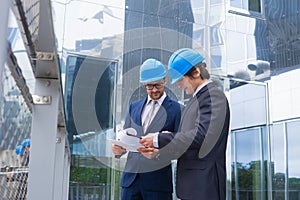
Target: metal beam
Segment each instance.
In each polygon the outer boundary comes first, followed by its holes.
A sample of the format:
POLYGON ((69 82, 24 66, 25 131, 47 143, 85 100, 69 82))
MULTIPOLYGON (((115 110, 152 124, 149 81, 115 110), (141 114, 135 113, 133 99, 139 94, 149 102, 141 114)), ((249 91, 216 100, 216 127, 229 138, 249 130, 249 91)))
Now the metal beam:
POLYGON ((39 26, 38 39, 36 45, 36 50, 39 57, 35 57, 37 65, 36 66, 35 77, 38 78, 60 79, 60 73, 59 64, 56 47, 55 37, 52 17, 51 4, 51 0, 44 0, 40 2, 40 7, 39 26))
MULTIPOLYGON (((54 182, 55 184, 53 190, 54 188, 54 198, 52 199, 63 199, 65 191, 63 190, 67 189, 64 184, 66 184, 65 175, 65 170, 69 171, 65 168, 65 155, 69 152, 66 152, 65 145, 65 140, 67 140, 66 134, 64 129, 59 128, 57 133, 56 140, 55 160, 54 173, 54 182)), ((67 166, 70 167, 70 165, 67 166)), ((69 180, 68 178, 67 182, 69 180)))
POLYGON ((39 20, 37 40, 35 42, 36 57, 31 57, 36 63, 34 74, 36 79, 35 86, 32 117, 32 129, 31 138, 32 142, 29 167, 28 190, 27 199, 38 199, 49 200, 56 199, 63 199, 68 193, 68 187, 64 185, 68 183, 69 175, 64 173, 69 173, 70 161, 70 156, 65 128, 62 87, 60 73, 59 62, 56 49, 56 45, 52 17, 51 4, 51 0, 41 0, 39 3, 39 20))
POLYGON ((28 108, 29 108, 30 112, 32 112, 32 108, 31 104, 33 100, 26 82, 26 80, 23 75, 22 71, 18 63, 16 58, 11 49, 10 44, 8 47, 8 57, 6 61, 7 64, 9 69, 10 69, 12 77, 13 77, 16 83, 16 84, 20 91, 28 108))
POLYGON ((56 187, 61 184, 59 179, 55 178, 57 173, 63 173, 63 166, 60 170, 56 167, 61 161, 57 154, 57 145, 56 140, 59 133, 59 128, 57 127, 58 111, 60 93, 58 89, 59 85, 58 80, 46 80, 36 79, 35 92, 41 96, 51 96, 52 98, 51 104, 33 104, 32 123, 31 142, 31 146, 29 168, 28 189, 27 198, 33 200, 37 199, 50 200, 54 199, 56 187))

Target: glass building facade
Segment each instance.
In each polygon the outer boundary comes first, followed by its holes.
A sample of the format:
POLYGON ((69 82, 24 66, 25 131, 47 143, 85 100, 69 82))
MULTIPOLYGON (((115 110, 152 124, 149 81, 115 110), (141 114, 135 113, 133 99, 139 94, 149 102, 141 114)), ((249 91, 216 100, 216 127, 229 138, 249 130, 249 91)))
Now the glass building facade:
MULTIPOLYGON (((127 108, 130 102, 145 97, 146 93, 139 81, 139 67, 147 58, 156 58, 166 65, 171 54, 179 48, 193 48, 204 56, 213 81, 223 90, 229 100, 231 112, 231 124, 227 147, 227 199, 288 200, 300 200, 300 166, 299 155, 300 105, 300 86, 299 82, 300 70, 300 2, 293 0, 288 1, 276 0, 119 0, 112 1, 103 0, 52 0, 51 4, 57 51, 59 55, 66 125, 71 154, 69 189, 69 199, 119 199, 121 190, 119 183, 126 158, 115 159, 111 151, 111 139, 115 138, 118 131, 122 129, 127 108)), ((0 152, 1 168, 7 165, 16 165, 13 157, 8 164, 6 155, 13 156, 15 147, 21 140, 30 137, 31 113, 26 103, 22 103, 20 92, 9 83, 8 65, 2 74, 3 81, 0 90, 1 131, 0 135, 1 141, 0 152)), ((166 90, 168 95, 184 104, 189 97, 174 85, 167 83, 166 90)), ((15 44, 15 30, 10 29, 10 44, 15 44)), ((2 186, 1 194, 8 194, 8 188, 13 186, 2 186)), ((22 51, 13 48, 13 52, 17 55, 22 51)), ((19 62, 20 67, 25 64, 19 62)))

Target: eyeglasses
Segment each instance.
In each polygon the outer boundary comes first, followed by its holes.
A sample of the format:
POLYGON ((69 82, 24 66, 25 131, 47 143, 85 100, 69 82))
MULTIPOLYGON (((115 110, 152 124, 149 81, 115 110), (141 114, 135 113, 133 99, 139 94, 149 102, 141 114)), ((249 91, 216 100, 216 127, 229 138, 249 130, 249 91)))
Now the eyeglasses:
POLYGON ((155 87, 157 89, 161 89, 164 85, 164 83, 158 83, 154 84, 146 84, 144 85, 147 90, 151 90, 155 87))

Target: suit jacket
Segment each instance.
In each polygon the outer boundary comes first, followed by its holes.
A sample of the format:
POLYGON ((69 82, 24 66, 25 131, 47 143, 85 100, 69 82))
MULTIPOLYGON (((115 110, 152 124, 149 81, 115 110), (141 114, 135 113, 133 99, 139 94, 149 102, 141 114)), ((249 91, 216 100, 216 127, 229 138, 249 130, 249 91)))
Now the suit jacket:
POLYGON ((226 198, 226 172, 225 159, 227 140, 229 129, 229 124, 230 114, 228 102, 223 92, 218 89, 213 83, 208 83, 188 102, 183 112, 181 121, 179 131, 176 135, 172 134, 159 134, 158 139, 161 154, 166 153, 178 158, 177 167, 176 194, 180 199, 202 199, 217 200, 226 198))
MULTIPOLYGON (((121 187, 130 187, 134 181, 138 174, 141 180, 141 183, 146 190, 158 191, 171 192, 173 191, 172 178, 172 171, 170 163, 170 160, 158 159, 148 159, 143 156, 139 153, 133 152, 129 152, 127 160, 121 181, 121 187)), ((156 115, 151 122, 148 127, 145 134, 143 131, 141 118, 142 112, 147 100, 147 98, 134 102, 130 104, 128 113, 125 120, 124 129, 131 127, 137 130, 137 136, 142 136, 148 133, 152 133, 161 131, 166 130, 173 132, 178 130, 179 125, 181 116, 181 110, 182 106, 178 103, 172 100, 167 96, 166 97, 156 115)))

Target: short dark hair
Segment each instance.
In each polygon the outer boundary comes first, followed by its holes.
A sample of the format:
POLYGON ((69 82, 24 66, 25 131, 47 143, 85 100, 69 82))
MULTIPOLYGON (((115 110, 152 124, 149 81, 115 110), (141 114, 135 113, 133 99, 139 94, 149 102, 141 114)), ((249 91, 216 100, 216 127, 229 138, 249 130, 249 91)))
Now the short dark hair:
POLYGON ((199 69, 201 74, 200 75, 201 78, 204 79, 209 79, 210 77, 210 75, 207 69, 206 68, 206 64, 205 62, 201 62, 197 64, 190 69, 185 75, 186 76, 191 77, 189 78, 194 79, 194 74, 197 67, 199 69))

